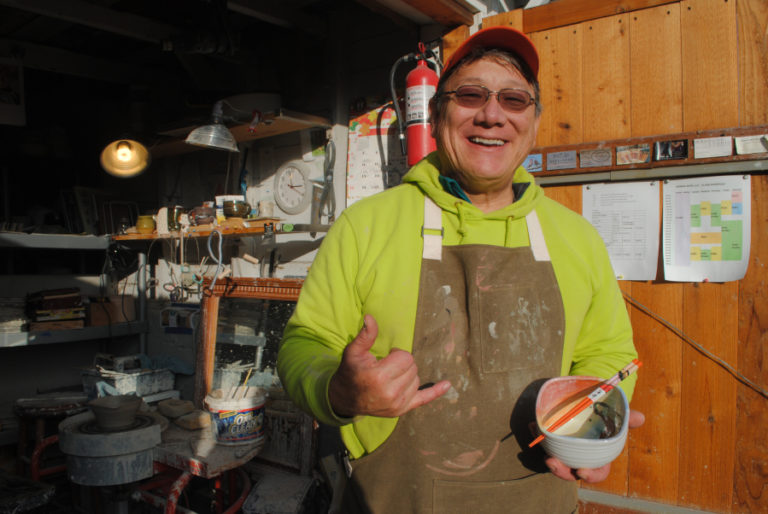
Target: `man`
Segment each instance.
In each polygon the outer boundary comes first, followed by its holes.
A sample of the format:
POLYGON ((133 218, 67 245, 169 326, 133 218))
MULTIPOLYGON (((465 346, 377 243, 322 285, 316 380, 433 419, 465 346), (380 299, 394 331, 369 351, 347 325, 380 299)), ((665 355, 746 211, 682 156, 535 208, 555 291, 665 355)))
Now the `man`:
MULTIPOLYGON (((350 206, 333 226, 316 257, 286 331, 278 359, 278 373, 293 400, 328 425, 338 426, 351 459, 351 485, 345 512, 573 512, 576 507, 575 480, 600 481, 609 470, 572 470, 526 445, 534 438, 529 429, 537 388, 547 378, 566 374, 608 377, 636 357, 629 320, 602 240, 586 220, 548 198, 521 165, 534 145, 540 117, 537 52, 527 36, 509 27, 483 29, 464 42, 447 62, 430 107, 437 150, 412 168, 399 186, 350 206)), ((622 385, 631 396, 635 376, 622 385)))

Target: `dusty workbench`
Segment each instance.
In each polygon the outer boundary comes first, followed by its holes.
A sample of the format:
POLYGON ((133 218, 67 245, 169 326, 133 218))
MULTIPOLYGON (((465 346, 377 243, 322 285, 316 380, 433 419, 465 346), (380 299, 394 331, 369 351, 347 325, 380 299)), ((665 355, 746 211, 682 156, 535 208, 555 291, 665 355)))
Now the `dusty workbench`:
POLYGON ((198 430, 187 430, 172 423, 162 432, 162 442, 155 449, 155 461, 179 470, 188 471, 194 475, 205 478, 215 478, 224 472, 241 466, 257 455, 264 446, 264 439, 250 444, 226 445, 217 443, 210 428, 205 428, 198 430))

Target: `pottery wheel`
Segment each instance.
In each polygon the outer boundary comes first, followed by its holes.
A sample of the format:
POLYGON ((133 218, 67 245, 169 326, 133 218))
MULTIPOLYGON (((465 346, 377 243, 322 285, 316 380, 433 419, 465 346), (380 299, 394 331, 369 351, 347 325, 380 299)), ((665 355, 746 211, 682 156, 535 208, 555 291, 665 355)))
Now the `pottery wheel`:
POLYGON ((71 481, 81 485, 98 486, 124 484, 138 481, 153 476, 154 449, 161 441, 162 424, 159 416, 141 413, 136 416, 131 426, 119 431, 104 432, 97 424, 91 411, 64 419, 59 425, 59 447, 67 457, 67 472, 71 481))

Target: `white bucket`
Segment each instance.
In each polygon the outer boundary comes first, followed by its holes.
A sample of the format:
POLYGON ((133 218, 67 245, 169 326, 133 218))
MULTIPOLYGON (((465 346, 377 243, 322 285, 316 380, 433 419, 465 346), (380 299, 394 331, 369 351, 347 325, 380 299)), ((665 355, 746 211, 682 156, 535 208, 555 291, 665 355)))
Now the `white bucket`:
POLYGON ((211 416, 213 433, 218 443, 227 445, 250 444, 263 440, 264 434, 265 399, 263 390, 257 387, 248 387, 246 393, 243 398, 234 399, 224 394, 229 392, 220 389, 214 390, 205 398, 205 404, 211 416))

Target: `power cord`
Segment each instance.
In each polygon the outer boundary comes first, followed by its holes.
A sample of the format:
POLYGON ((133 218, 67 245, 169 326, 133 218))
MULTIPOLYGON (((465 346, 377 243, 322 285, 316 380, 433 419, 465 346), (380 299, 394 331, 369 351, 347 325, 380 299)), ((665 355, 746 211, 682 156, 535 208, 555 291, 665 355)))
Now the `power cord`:
POLYGON ((763 397, 768 399, 768 392, 756 384, 740 373, 725 361, 712 353, 688 336, 680 329, 660 316, 628 294, 622 291, 622 293, 626 301, 666 327, 691 346, 705 356, 720 366, 740 382, 753 390, 763 397))
POLYGON ((217 265, 215 272, 207 293, 212 294, 218 277, 222 268, 222 249, 223 237, 220 231, 216 229, 211 231, 207 239, 207 246, 210 257, 217 265), (211 246, 212 239, 215 233, 218 237, 217 253, 215 254, 211 246))

